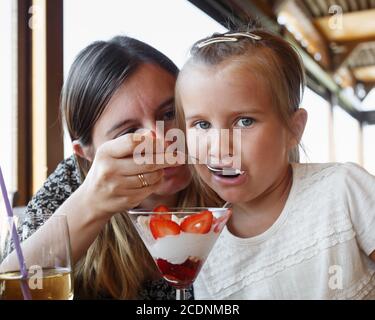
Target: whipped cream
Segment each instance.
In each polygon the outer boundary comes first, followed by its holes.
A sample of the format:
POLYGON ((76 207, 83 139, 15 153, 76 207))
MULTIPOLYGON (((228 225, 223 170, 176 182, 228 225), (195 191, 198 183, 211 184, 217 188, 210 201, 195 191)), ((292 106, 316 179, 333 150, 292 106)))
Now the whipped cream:
POLYGON ((212 231, 206 234, 198 234, 181 232, 180 234, 167 236, 160 238, 147 246, 154 259, 161 258, 173 264, 181 264, 185 262, 188 257, 193 257, 204 261, 207 257, 211 250, 219 234, 212 231))

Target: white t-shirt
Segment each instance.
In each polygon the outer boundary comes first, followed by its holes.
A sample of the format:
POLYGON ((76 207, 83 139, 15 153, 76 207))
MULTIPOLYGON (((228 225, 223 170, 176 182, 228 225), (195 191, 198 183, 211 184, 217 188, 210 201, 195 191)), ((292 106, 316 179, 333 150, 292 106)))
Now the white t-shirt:
POLYGON ((237 238, 225 228, 219 238, 201 271, 194 285, 194 294, 196 299, 375 299, 375 263, 368 257, 375 249, 375 178, 360 167, 352 163, 336 164, 293 164, 293 183, 285 207, 278 218, 271 227, 262 234, 249 238, 237 238))

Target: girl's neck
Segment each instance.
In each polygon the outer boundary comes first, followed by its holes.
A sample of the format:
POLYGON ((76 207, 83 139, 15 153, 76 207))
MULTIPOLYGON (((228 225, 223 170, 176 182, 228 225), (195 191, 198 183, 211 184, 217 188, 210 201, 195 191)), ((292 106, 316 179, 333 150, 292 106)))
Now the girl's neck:
POLYGON ((267 230, 277 219, 281 213, 284 207, 288 197, 292 184, 293 177, 291 164, 289 165, 281 175, 279 179, 275 182, 273 186, 257 198, 245 203, 238 203, 233 206, 233 215, 227 225, 230 232, 236 236, 244 238, 252 237, 260 234, 267 230))
POLYGON ((173 195, 169 195, 165 196, 153 194, 151 195, 143 201, 140 203, 139 207, 152 209, 153 208, 160 205, 164 205, 170 207, 174 207, 177 205, 178 199, 178 193, 177 193, 173 195))

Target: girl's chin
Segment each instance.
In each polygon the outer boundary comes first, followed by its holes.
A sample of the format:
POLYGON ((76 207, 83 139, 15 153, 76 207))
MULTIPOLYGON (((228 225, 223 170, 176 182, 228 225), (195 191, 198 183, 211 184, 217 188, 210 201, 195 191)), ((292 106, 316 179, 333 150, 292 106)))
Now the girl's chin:
POLYGON ((228 191, 218 190, 221 192, 219 192, 215 190, 220 197, 221 198, 225 201, 233 204, 238 203, 246 202, 248 197, 249 197, 249 193, 247 192, 240 192, 240 190, 232 190, 228 191))

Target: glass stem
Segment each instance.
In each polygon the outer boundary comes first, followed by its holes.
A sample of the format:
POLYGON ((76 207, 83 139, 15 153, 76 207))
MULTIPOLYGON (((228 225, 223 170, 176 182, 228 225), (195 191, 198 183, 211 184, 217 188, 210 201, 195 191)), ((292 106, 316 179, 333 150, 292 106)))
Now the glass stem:
POLYGON ((176 300, 186 300, 187 298, 187 290, 183 288, 181 289, 177 289, 176 287, 176 300))

